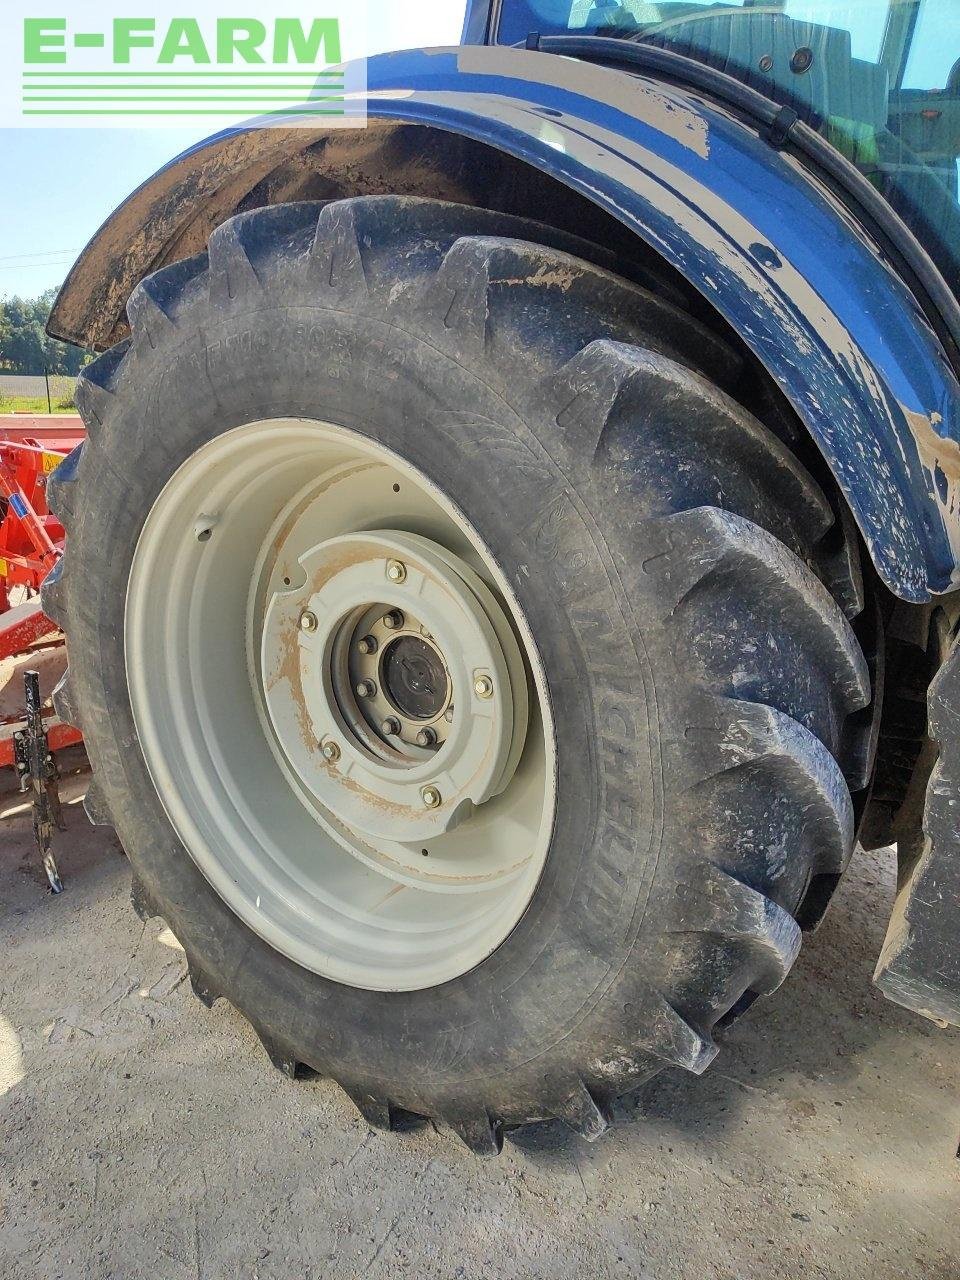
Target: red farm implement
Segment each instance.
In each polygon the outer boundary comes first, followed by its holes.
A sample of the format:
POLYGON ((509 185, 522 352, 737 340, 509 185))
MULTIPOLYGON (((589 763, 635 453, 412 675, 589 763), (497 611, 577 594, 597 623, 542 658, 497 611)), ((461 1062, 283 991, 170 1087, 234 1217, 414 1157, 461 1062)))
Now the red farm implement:
MULTIPOLYGON (((16 587, 25 587, 32 596, 58 559, 62 549, 63 529, 56 517, 49 513, 46 501, 46 478, 84 437, 82 422, 76 415, 56 418, 14 417, 0 420, 0 619, 6 620, 12 609, 11 594, 16 587)), ((1 656, 18 651, 6 649, 1 656)))
MULTIPOLYGON (((49 511, 46 499, 46 479, 68 453, 81 442, 85 434, 79 416, 44 417, 16 417, 0 419, 0 661, 52 648, 64 643, 56 625, 42 613, 39 586, 62 554, 64 529, 49 511)), ((37 834, 50 882, 55 891, 61 886, 49 850, 49 826, 58 809, 52 752, 82 740, 78 729, 62 722, 40 700, 38 676, 32 671, 25 675, 25 713, 0 716, 0 765, 16 768, 24 790, 33 785, 35 821, 41 824, 37 834)))

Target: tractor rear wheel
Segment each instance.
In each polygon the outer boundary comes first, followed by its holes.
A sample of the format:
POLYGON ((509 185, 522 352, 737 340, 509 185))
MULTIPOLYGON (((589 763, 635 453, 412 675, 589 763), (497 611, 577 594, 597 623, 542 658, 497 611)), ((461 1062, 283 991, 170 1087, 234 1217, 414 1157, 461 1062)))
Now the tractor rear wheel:
POLYGON ((262 209, 233 218, 213 232, 207 253, 155 272, 129 299, 130 338, 86 368, 77 392, 89 439, 55 474, 49 497, 68 530, 66 558, 44 588, 44 607, 68 632, 71 668, 57 699, 61 715, 82 727, 95 773, 87 811, 115 827, 133 865, 135 905, 165 917, 187 952, 194 989, 206 1003, 223 995, 251 1020, 276 1064, 292 1075, 315 1071, 339 1081, 370 1122, 387 1128, 413 1113, 449 1123, 478 1152, 498 1151, 506 1127, 557 1116, 591 1139, 607 1126, 612 1100, 670 1063, 701 1073, 716 1053, 714 1030, 783 981, 798 951, 801 925, 819 915, 852 850, 854 802, 868 781, 871 675, 852 622, 864 605, 855 547, 811 473, 742 403, 752 375, 727 343, 669 302, 607 271, 597 249, 534 223, 436 201, 375 197, 262 209))

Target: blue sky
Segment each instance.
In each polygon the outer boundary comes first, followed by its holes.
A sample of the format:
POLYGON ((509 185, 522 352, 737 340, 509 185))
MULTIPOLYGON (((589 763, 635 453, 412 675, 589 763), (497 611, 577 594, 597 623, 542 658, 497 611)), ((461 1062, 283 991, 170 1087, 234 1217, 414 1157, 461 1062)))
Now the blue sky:
MULTIPOLYGON (((114 208, 152 173, 206 133, 177 130, 64 130, 26 129, 0 130, 0 165, 5 193, 0 204, 0 296, 31 296, 61 283, 79 252, 114 208)), ((368 0, 368 44, 370 53, 394 49, 459 43, 466 0, 430 0, 429 4, 402 4, 395 0, 368 0)))

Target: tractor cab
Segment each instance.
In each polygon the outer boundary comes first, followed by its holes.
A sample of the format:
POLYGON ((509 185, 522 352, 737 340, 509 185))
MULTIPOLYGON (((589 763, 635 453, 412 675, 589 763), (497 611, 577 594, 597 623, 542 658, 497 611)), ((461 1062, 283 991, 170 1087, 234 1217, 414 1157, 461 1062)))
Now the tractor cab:
POLYGON ((960 17, 954 0, 867 0, 855 5, 846 0, 776 0, 772 3, 715 3, 705 0, 505 0, 489 28, 492 43, 523 44, 531 33, 614 39, 661 47, 711 66, 790 108, 831 142, 875 186, 913 230, 956 293, 960 284, 960 170, 960 17))

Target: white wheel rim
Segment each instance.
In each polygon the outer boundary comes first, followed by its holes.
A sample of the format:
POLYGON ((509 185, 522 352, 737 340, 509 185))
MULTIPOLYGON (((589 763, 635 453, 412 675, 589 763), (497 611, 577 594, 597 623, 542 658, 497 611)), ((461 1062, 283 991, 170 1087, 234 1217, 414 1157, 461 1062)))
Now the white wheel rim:
POLYGON ((250 423, 222 435, 191 456, 170 479, 146 518, 131 568, 126 609, 127 673, 134 719, 148 770, 172 826, 202 873, 239 917, 274 948, 313 971, 349 985, 378 990, 416 990, 453 979, 474 967, 504 941, 526 909, 545 863, 555 810, 555 738, 536 644, 509 584, 474 528, 428 479, 393 453, 352 432, 305 419, 250 423))

